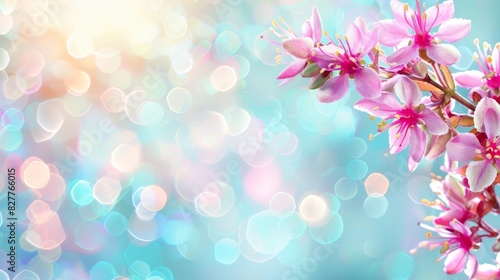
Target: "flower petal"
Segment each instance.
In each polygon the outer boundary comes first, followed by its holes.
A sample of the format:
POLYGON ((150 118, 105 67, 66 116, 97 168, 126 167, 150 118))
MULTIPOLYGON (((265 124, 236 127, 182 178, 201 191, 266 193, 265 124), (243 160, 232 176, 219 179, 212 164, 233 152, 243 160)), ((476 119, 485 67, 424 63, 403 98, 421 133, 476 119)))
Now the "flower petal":
POLYGON ((469 34, 471 27, 471 21, 464 19, 454 18, 444 22, 439 28, 437 32, 434 36, 444 41, 455 42, 465 37, 469 34))
MULTIPOLYGON (((476 280, 494 280, 499 278, 500 276, 500 268, 494 265, 490 264, 482 264, 477 267, 477 270, 474 276, 474 278, 472 273, 474 268, 469 266, 467 263, 467 267, 465 271, 464 271, 467 276, 471 279, 476 280)), ((497 256, 499 255, 498 253, 497 256)))
MULTIPOLYGON (((435 135, 431 134, 427 145, 427 149, 425 153, 424 154, 427 159, 431 160, 435 159, 445 153, 447 143, 450 141, 451 137, 451 133, 447 133, 443 135, 435 135)), ((442 169, 449 170, 450 167, 448 163, 450 162, 445 159, 444 166, 443 165, 442 169)), ((448 154, 445 154, 445 158, 446 156, 448 154)))
POLYGON ((322 27, 321 19, 318 11, 316 7, 314 7, 312 13, 310 23, 312 30, 312 39, 314 44, 318 43, 320 40, 323 32, 322 27))
POLYGON ((445 122, 438 116, 435 112, 428 108, 425 108, 421 115, 421 118, 425 123, 430 133, 434 134, 435 135, 442 135, 447 133, 449 129, 445 122))
POLYGON ((495 137, 500 135, 500 113, 492 108, 487 108, 485 112, 484 121, 485 128, 485 132, 487 136, 489 139, 493 139, 495 137))
POLYGON ((394 117, 394 115, 398 110, 403 108, 401 106, 393 94, 387 93, 382 93, 380 97, 373 99, 365 98, 355 103, 354 108, 361 111, 365 112, 371 115, 383 118, 394 117))
POLYGON ((434 5, 426 10, 427 19, 426 22, 426 30, 430 30, 432 27, 437 26, 446 21, 452 18, 454 14, 454 6, 453 1, 449 0, 448 0, 439 5, 439 9, 434 5))
POLYGON ((401 101, 403 103, 409 107, 417 106, 421 104, 422 94, 421 90, 418 87, 411 79, 405 76, 401 76, 396 82, 394 86, 394 91, 395 93, 401 101))
MULTIPOLYGON (((311 25, 311 22, 308 20, 306 20, 302 25, 302 37, 306 37, 313 38, 313 33, 311 25)), ((314 39, 313 40, 314 42, 314 39)))
POLYGON ((461 248, 457 248, 457 249, 450 252, 447 256, 444 263, 444 271, 448 274, 455 274, 461 272, 464 268, 466 264, 468 252, 465 249, 461 248))
POLYGON ((493 183, 497 175, 497 172, 495 168, 488 160, 484 160, 480 161, 470 162, 468 168, 467 166, 466 175, 471 191, 476 192, 480 192, 493 183))
POLYGON ((311 38, 307 37, 298 37, 300 38, 295 38, 287 39, 283 40, 282 45, 282 46, 288 53, 297 58, 306 59, 308 59, 310 55, 311 50, 313 47, 313 42, 311 38))
POLYGON ((416 168, 424 153, 425 152, 426 140, 425 132, 419 127, 412 128, 409 141, 410 146, 408 162, 408 167, 409 171, 413 172, 416 168))
POLYGON ((418 49, 416 45, 412 44, 413 45, 403 47, 399 49, 389 56, 386 59, 388 63, 398 64, 398 65, 407 63, 418 56, 418 49))
MULTIPOLYGON (((472 279, 478 279, 474 277, 477 275, 478 267, 478 262, 476 257, 472 254, 470 254, 467 262, 466 269, 468 269, 470 274, 467 275, 472 279)), ((496 278, 492 278, 490 279, 494 279, 496 278)))
POLYGON ((485 113, 488 108, 491 108, 498 112, 500 112, 500 104, 498 104, 498 102, 493 99, 488 97, 483 97, 479 102, 474 113, 474 120, 475 128, 480 132, 485 132, 485 113))
POLYGON ((304 68, 307 60, 303 59, 297 59, 292 62, 279 74, 277 78, 280 79, 284 79, 293 77, 299 74, 304 68))
POLYGON ((354 73, 354 83, 355 87, 362 96, 366 98, 375 98, 381 95, 381 82, 378 74, 372 68, 366 67, 359 70, 354 73))
POLYGON ((482 86, 484 74, 481 72, 477 70, 469 70, 471 71, 467 71, 456 73, 452 76, 454 77, 457 84, 462 87, 469 88, 469 89, 475 87, 482 86))
POLYGON ((435 44, 428 47, 427 48, 427 55, 436 62, 442 64, 447 65, 451 65, 456 63, 460 60, 461 56, 461 55, 458 49, 452 45, 448 44, 435 44))
POLYGON ((407 129, 403 129, 402 130, 400 126, 391 126, 389 129, 389 135, 390 153, 393 154, 397 153, 405 149, 408 145, 411 131, 407 129))
MULTIPOLYGON (((405 3, 403 3, 398 0, 391 0, 390 4, 392 9, 395 20, 399 22, 401 24, 409 27, 412 28, 407 22, 405 19, 405 11, 404 9, 405 3)), ((408 16, 409 17, 414 14, 414 10, 410 7, 408 7, 408 11, 406 12, 408 16)))
POLYGON ((336 76, 329 79, 324 85, 320 87, 317 93, 317 98, 320 102, 327 103, 333 102, 338 100, 345 96, 348 91, 349 87, 349 76, 345 75, 336 76))
POLYGON ((386 20, 382 20, 374 24, 380 29, 379 40, 381 44, 391 47, 395 47, 405 39, 412 37, 409 33, 407 28, 399 23, 393 19, 388 19, 386 20))
POLYGON ((474 134, 470 133, 464 133, 458 135, 454 137, 448 142, 447 147, 447 153, 451 160, 455 161, 466 162, 470 161, 476 154, 477 149, 483 151, 483 148, 474 134))

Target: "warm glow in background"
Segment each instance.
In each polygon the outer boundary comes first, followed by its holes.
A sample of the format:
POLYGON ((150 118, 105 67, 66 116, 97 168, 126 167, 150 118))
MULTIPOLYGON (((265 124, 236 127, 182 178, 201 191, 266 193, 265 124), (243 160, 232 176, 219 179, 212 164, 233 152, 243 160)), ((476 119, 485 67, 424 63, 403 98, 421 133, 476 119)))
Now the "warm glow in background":
MULTIPOLYGON (((284 65, 275 65, 276 47, 258 37, 280 16, 297 32, 314 7, 319 7, 324 27, 330 34, 341 33, 356 16, 363 16, 370 25, 381 18, 390 17, 389 0, 320 1, 316 0, 182 0, 0 0, 0 199, 0 279, 220 279, 444 279, 443 264, 435 262, 440 252, 423 250, 410 254, 427 232, 416 224, 433 211, 420 204, 422 198, 435 199, 428 186, 431 171, 441 175, 440 162, 421 162, 416 172, 409 174, 406 168, 407 153, 383 157, 389 147, 386 132, 368 142, 368 135, 377 129, 367 116, 351 108, 359 96, 354 90, 336 104, 321 104, 306 87, 308 82, 298 79, 280 88, 276 77, 284 65), (6 273, 7 236, 7 168, 16 167, 17 274, 6 273)), ((472 19, 472 34, 456 44, 464 58, 452 68, 453 72, 476 67, 472 59, 474 37, 494 43, 500 40, 496 0, 465 1, 456 0, 455 17, 472 19)), ((476 252, 480 262, 493 262, 489 243, 476 252)), ((463 274, 446 279, 466 279, 463 274)))

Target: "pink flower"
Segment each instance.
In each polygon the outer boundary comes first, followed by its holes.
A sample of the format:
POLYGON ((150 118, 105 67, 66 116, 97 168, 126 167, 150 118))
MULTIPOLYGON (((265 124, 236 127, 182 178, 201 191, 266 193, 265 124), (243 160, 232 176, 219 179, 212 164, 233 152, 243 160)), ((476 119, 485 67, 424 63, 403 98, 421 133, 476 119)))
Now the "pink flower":
MULTIPOLYGON (((288 65, 276 78, 285 80, 280 85, 285 84, 293 79, 293 78, 304 70, 311 55, 312 48, 320 41, 322 34, 322 28, 320 16, 318 11, 315 7, 312 12, 311 19, 305 22, 302 27, 301 36, 298 36, 286 23, 281 17, 280 22, 286 26, 284 28, 275 21, 273 21, 273 26, 279 29, 283 34, 278 33, 274 28, 270 28, 278 37, 282 39, 281 43, 276 42, 267 38, 267 40, 274 44, 280 45, 285 51, 278 49, 279 54, 276 58, 277 62, 282 62, 282 56, 292 57, 292 61, 288 65)), ((265 38, 262 34, 260 38, 265 38)))
POLYGON ((339 75, 331 78, 323 85, 318 89, 317 98, 322 102, 333 102, 339 100, 348 92, 349 86, 349 78, 354 79, 354 86, 363 97, 370 98, 380 96, 381 84, 378 73, 370 67, 366 67, 366 63, 363 59, 374 47, 378 39, 378 28, 368 32, 365 21, 361 18, 357 17, 354 22, 350 24, 344 37, 345 43, 341 41, 340 36, 336 35, 339 45, 336 45, 330 37, 331 43, 325 46, 320 46, 312 50, 312 58, 324 72, 334 72, 338 71, 339 75))
POLYGON ((495 261, 497 265, 496 266, 491 264, 482 264, 478 266, 475 274, 473 276, 473 273, 474 267, 467 266, 464 272, 468 276, 473 280, 495 280, 500 279, 500 269, 498 265, 500 261, 500 254, 497 254, 496 260, 495 261))
POLYGON ((493 91, 498 93, 500 89, 500 43, 497 43, 493 49, 491 47, 487 42, 483 42, 483 52, 481 52, 478 38, 474 42, 477 48, 478 52, 473 55, 474 60, 476 61, 479 67, 480 71, 476 70, 473 70, 457 73, 454 76, 458 85, 469 89, 479 87, 487 91, 493 91))
MULTIPOLYGON (((363 99, 357 102, 354 107, 359 110, 363 111, 383 119, 377 132, 381 132, 389 128, 389 133, 390 153, 392 154, 400 152, 410 144, 410 150, 408 164, 409 171, 415 170, 424 153, 426 144, 426 136, 424 131, 421 126, 425 125, 431 134, 440 135, 447 133, 448 128, 444 121, 433 111, 421 104, 422 97, 422 93, 415 83, 405 76, 396 76, 391 79, 397 79, 394 85, 394 89, 395 94, 403 104, 401 105, 399 101, 390 92, 385 92, 379 97, 375 99, 363 99), (390 119, 395 120, 387 126, 385 122, 390 119)), ((387 82, 392 84, 392 81, 387 82)))
POLYGON ((421 9, 420 1, 416 0, 416 10, 411 9, 408 4, 404 4, 397 0, 391 0, 391 6, 395 19, 383 20, 376 24, 380 29, 380 35, 379 39, 381 44, 392 47, 400 45, 401 43, 405 45, 386 58, 388 63, 405 64, 411 60, 419 56, 419 50, 425 50, 429 58, 441 64, 450 65, 458 62, 461 56, 459 51, 454 46, 447 44, 441 44, 441 41, 454 42, 465 37, 470 32, 470 20, 452 18, 454 14, 454 2, 450 0, 438 5, 431 7, 424 12, 425 2, 421 9), (440 25, 436 33, 430 33, 431 29, 440 25), (408 28, 412 30, 412 33, 408 32, 408 28), (410 41, 407 46, 406 41, 410 41))
POLYGON ((480 142, 475 134, 469 133, 460 134, 451 139, 447 146, 447 152, 452 160, 464 162, 468 162, 475 157, 480 157, 482 160, 470 162, 466 170, 466 174, 471 190, 475 192, 480 192, 493 183, 497 175, 497 169, 500 165, 500 149, 496 146, 500 144, 498 141, 500 137, 500 105, 493 99, 485 97, 478 104, 474 116, 475 127, 477 131, 486 133, 486 139, 480 142))
MULTIPOLYGON (((419 225, 429 230, 437 232, 446 241, 423 241, 419 243, 419 247, 428 247, 431 249, 442 247, 441 252, 444 254, 438 260, 445 258, 444 267, 444 271, 448 274, 455 274, 463 271, 466 265, 471 268, 471 275, 474 276, 478 266, 477 258, 472 254, 470 252, 476 245, 473 239, 473 234, 469 228, 463 223, 454 218, 447 227, 440 226, 432 227, 425 224, 421 224, 419 225)), ((431 237, 430 231, 426 236, 431 237)), ((414 254, 415 250, 412 251, 414 254)))

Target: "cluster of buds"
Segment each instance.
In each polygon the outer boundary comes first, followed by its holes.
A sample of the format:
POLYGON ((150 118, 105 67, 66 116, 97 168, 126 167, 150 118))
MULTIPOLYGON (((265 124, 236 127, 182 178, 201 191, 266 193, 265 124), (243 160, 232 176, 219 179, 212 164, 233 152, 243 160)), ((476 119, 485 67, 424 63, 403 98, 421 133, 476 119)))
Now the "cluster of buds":
MULTIPOLYGON (((500 43, 493 47, 485 42, 481 50, 477 38, 474 42, 478 51, 472 56, 480 69, 456 73, 452 73, 449 67, 461 59, 461 52, 452 44, 468 35, 471 25, 470 20, 454 18, 454 4, 452 0, 448 0, 428 8, 416 0, 414 8, 398 0, 391 0, 390 4, 395 18, 375 22, 370 29, 364 18, 358 17, 348 26, 345 35, 331 36, 323 29, 318 9, 313 9, 311 18, 303 24, 301 32, 296 32, 282 19, 273 22, 271 32, 278 36, 279 40, 274 40, 265 33, 261 37, 279 46, 277 61, 287 65, 278 77, 282 85, 299 76, 310 79, 309 89, 317 89, 317 99, 322 102, 336 102, 349 92, 350 78, 361 98, 353 107, 370 115, 370 119, 381 118, 376 134, 369 134, 369 139, 388 131, 389 153, 396 154, 409 147, 408 170, 414 171, 423 157, 430 159, 445 158, 445 166, 441 168, 447 175, 443 178, 434 176, 430 187, 440 198, 434 201, 423 200, 424 204, 442 212, 438 217, 430 216, 420 225, 429 230, 427 235, 430 239, 420 243, 419 247, 435 248, 440 247, 446 273, 453 274, 463 271, 472 279, 500 279, 500 268, 491 264, 479 264, 473 252, 480 247, 484 238, 499 238, 499 231, 486 223, 484 219, 485 215, 496 215, 500 211, 494 186, 500 182, 500 43), (457 91, 457 85, 470 91, 467 99, 461 95, 457 91), (453 111, 458 104, 468 109, 466 114, 460 114, 453 111), (435 232, 439 237, 436 241, 431 232, 435 232)), ((496 253, 500 251, 500 240, 491 249, 496 253)))

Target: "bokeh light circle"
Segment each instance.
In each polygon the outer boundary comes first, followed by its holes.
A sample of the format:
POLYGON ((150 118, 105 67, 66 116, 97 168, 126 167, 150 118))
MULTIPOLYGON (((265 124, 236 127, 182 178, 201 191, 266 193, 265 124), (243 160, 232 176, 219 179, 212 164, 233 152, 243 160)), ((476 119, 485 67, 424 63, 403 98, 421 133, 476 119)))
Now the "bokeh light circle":
POLYGON ((221 65, 216 68, 212 74, 210 78, 212 84, 215 89, 219 91, 224 92, 228 91, 233 88, 237 81, 237 76, 235 71, 232 67, 225 65, 221 65))
POLYGON ((375 172, 375 173, 370 174, 366 179, 364 183, 365 188, 367 195, 375 197, 381 196, 385 195, 389 187, 389 181, 383 174, 375 172))
POLYGON ((374 218, 378 218, 382 217, 386 213, 388 206, 388 201, 385 196, 374 197, 372 196, 368 196, 365 200, 363 204, 363 208, 365 212, 369 217, 374 218))
POLYGON ((229 238, 222 238, 221 240, 217 241, 214 247, 214 251, 215 259, 219 262, 223 264, 228 265, 234 263, 239 257, 240 256, 239 247, 238 243, 234 240, 229 238))
POLYGON ((356 195, 358 191, 358 186, 357 182, 353 179, 348 177, 343 177, 337 181, 334 187, 335 195, 339 198, 343 200, 348 200, 353 199, 356 195))

